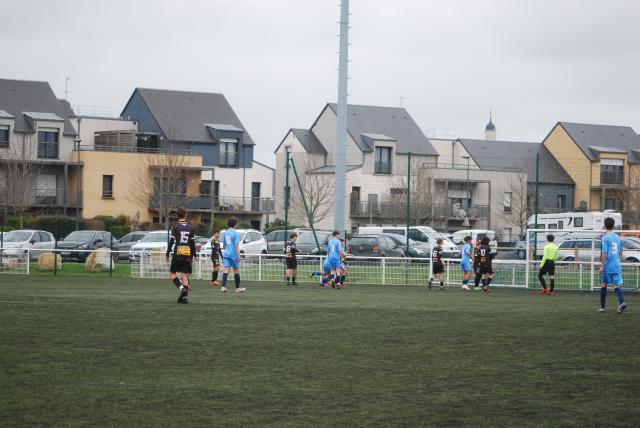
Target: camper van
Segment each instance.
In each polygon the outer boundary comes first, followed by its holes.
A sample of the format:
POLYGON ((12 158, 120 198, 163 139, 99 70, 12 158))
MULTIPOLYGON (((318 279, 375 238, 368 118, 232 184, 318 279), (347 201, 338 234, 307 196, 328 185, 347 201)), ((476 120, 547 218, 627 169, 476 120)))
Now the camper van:
MULTIPOLYGON (((430 227, 424 226, 409 226, 409 238, 413 240, 427 243, 433 247, 436 243, 437 238, 443 238, 443 254, 445 258, 459 258, 461 253, 457 246, 453 242, 430 227)), ((366 234, 384 234, 389 233, 406 236, 407 226, 371 226, 369 227, 359 227, 358 232, 359 235, 366 234)))
MULTIPOLYGON (((537 229, 548 230, 555 235, 555 245, 560 245, 563 241, 571 239, 599 239, 601 234, 594 234, 593 231, 600 231, 604 230, 604 219, 611 216, 615 221, 615 229, 620 231, 622 223, 622 214, 611 210, 606 210, 603 212, 572 212, 552 214, 538 214, 537 229)), ((544 245, 546 244, 546 237, 547 233, 537 232, 536 255, 542 255, 544 245)), ((528 229, 535 229, 535 216, 531 216, 528 221, 528 229)), ((531 235, 530 240, 535 239, 531 235)))
MULTIPOLYGON (((615 221, 615 229, 621 229, 622 219, 621 214, 610 210, 606 210, 603 212, 572 212, 552 214, 538 214, 537 228, 541 229, 564 230, 562 229, 583 230, 604 230, 604 219, 611 216, 615 221)), ((535 216, 531 216, 528 221, 528 229, 535 229, 535 216)))

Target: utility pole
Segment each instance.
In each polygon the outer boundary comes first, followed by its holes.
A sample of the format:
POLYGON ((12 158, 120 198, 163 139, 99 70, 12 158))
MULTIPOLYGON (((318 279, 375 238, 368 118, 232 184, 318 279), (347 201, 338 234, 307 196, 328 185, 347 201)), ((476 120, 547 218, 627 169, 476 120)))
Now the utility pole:
POLYGON ((65 101, 68 100, 68 82, 70 79, 70 77, 66 77, 65 80, 65 101))
POLYGON ((347 96, 348 74, 348 40, 349 18, 349 0, 342 0, 341 4, 340 25, 340 37, 339 62, 337 123, 335 149, 335 199, 334 229, 343 233, 345 224, 346 166, 347 114, 347 96))
POLYGON ((284 211, 285 209, 284 218, 284 242, 287 242, 288 222, 289 205, 290 191, 289 181, 290 159, 290 154, 287 149, 285 154, 286 158, 285 182, 284 195, 284 211))
POLYGON ((81 182, 80 159, 81 140, 79 136, 80 130, 78 128, 78 136, 74 140, 76 147, 77 153, 76 176, 76 214, 75 229, 79 231, 80 225, 80 212, 81 190, 81 182))

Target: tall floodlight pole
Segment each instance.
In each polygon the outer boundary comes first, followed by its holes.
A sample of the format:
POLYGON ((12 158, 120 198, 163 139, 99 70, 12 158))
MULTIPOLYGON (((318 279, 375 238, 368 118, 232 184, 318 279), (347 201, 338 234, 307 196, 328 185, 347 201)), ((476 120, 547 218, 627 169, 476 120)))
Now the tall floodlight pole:
POLYGON ((334 229, 343 233, 345 224, 346 166, 346 147, 347 125, 347 94, 348 72, 348 40, 349 18, 349 0, 342 0, 341 4, 340 25, 339 71, 338 84, 338 93, 337 124, 335 154, 335 204, 334 229))

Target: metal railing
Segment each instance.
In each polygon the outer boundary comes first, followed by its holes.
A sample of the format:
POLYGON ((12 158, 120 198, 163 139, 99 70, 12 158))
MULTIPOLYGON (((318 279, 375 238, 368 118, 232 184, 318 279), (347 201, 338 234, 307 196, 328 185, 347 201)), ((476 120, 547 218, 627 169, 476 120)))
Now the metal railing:
POLYGON ((458 218, 463 219, 467 216, 469 219, 484 218, 489 217, 489 207, 481 205, 472 205, 466 208, 460 208, 454 204, 435 204, 433 207, 433 216, 437 217, 458 218))
MULTIPOLYGON (((209 195, 189 196, 177 194, 164 196, 164 201, 176 206, 182 206, 188 209, 195 210, 211 210, 222 213, 258 213, 275 212, 275 202, 273 198, 250 197, 209 196, 209 195)), ((150 199, 149 208, 156 209, 160 206, 163 199, 162 195, 153 195, 150 199)))
POLYGON ((89 151, 112 152, 138 153, 147 154, 164 154, 187 155, 197 155, 193 150, 174 146, 166 147, 150 147, 132 146, 120 145, 116 146, 110 145, 80 145, 80 151, 89 151))
MULTIPOLYGON (((41 208, 72 206, 75 207, 76 201, 75 194, 71 194, 71 191, 67 190, 65 198, 65 190, 59 189, 27 189, 24 193, 24 198, 25 206, 41 208)), ((3 206, 8 198, 7 197, 8 188, 0 188, 0 206, 3 206)), ((80 203, 82 207, 82 191, 80 194, 80 203)))
POLYGON ((624 175, 623 171, 601 171, 600 176, 600 184, 624 184, 624 175))

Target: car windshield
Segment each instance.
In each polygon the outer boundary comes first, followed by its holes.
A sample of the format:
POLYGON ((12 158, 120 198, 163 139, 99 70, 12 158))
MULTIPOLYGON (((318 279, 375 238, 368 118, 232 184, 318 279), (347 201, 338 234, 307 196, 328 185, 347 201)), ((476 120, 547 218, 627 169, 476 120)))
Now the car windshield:
POLYGON ((147 235, 140 241, 143 242, 164 242, 168 241, 168 233, 151 233, 147 235))
POLYGON ((64 239, 67 241, 76 241, 85 242, 89 241, 93 239, 95 234, 94 232, 82 231, 75 231, 71 233, 64 239))
POLYGON ((6 234, 4 238, 5 243, 6 242, 21 242, 26 241, 30 238, 31 234, 31 232, 23 231, 11 231, 6 234))

